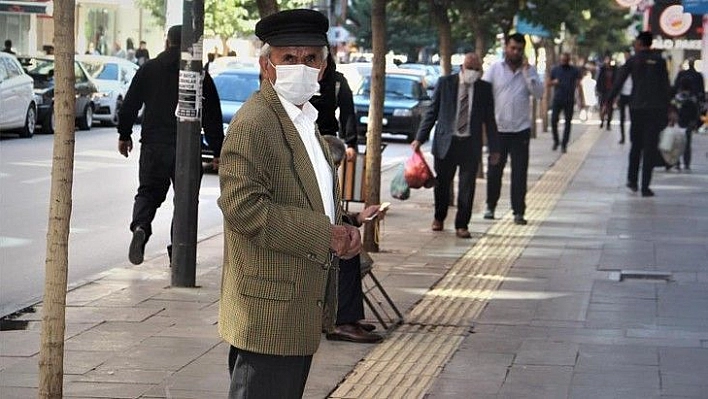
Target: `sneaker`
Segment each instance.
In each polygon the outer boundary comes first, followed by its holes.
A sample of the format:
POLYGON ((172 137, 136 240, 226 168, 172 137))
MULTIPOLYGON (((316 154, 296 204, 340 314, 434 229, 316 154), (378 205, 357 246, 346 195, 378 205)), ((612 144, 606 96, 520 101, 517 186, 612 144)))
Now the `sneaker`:
POLYGON ((488 207, 485 212, 483 218, 489 220, 494 220, 495 218, 494 211, 493 209, 488 207))
POLYGON ((514 224, 519 225, 527 225, 528 223, 526 219, 524 219, 523 215, 515 215, 514 218, 514 224))
POLYGON ((142 227, 136 227, 133 232, 133 236, 129 248, 129 259, 132 264, 137 265, 141 264, 144 259, 144 249, 146 241, 146 234, 142 227))

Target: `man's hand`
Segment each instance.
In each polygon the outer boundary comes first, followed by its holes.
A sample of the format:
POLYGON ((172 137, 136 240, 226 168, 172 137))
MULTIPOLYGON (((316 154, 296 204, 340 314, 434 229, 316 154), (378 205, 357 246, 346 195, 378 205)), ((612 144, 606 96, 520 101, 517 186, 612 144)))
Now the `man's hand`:
POLYGON ((359 253, 361 249, 361 238, 359 230, 353 226, 349 225, 332 225, 332 236, 330 248, 334 253, 337 256, 342 259, 350 259, 359 253))
POLYGON ((219 167, 219 157, 214 157, 211 164, 213 172, 214 171, 218 171, 219 167))
POLYGON ((355 159, 357 152, 357 151, 355 148, 351 147, 347 147, 346 150, 346 160, 348 161, 352 161, 355 159))
POLYGON ((421 144, 418 140, 413 140, 410 145, 413 150, 414 151, 416 152, 420 150, 421 144))
POLYGON ((500 153, 498 152, 493 152, 489 154, 488 160, 490 165, 496 165, 499 163, 500 159, 500 153))
POLYGON ((127 158, 129 154, 129 152, 131 152, 133 148, 133 144, 132 140, 119 140, 118 145, 118 149, 120 154, 127 158))

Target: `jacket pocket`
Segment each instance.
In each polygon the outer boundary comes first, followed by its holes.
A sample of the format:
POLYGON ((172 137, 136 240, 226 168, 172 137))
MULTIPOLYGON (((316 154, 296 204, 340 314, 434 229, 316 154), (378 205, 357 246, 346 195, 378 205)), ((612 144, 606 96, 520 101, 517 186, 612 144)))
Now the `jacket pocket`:
POLYGON ((294 282, 283 280, 271 280, 250 276, 244 276, 240 290, 243 295, 259 298, 284 301, 288 301, 293 299, 294 291, 294 282))

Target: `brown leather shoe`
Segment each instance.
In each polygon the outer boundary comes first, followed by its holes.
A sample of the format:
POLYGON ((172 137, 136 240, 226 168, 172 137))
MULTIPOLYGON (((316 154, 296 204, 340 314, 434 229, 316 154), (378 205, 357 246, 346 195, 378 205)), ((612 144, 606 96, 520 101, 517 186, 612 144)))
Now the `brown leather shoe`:
POLYGON ((464 228, 459 228, 457 229, 456 230, 456 236, 459 238, 467 239, 471 238, 471 234, 468 229, 464 228))
POLYGON ((434 231, 442 231, 444 227, 442 221, 434 220, 432 224, 431 229, 434 231))
POLYGON ((366 331, 356 324, 345 324, 334 327, 334 331, 325 335, 328 340, 343 341, 358 343, 377 343, 383 340, 382 336, 378 334, 366 331))
POLYGON ((355 323, 364 330, 368 332, 374 331, 376 328, 377 327, 373 324, 362 322, 360 321, 355 323))

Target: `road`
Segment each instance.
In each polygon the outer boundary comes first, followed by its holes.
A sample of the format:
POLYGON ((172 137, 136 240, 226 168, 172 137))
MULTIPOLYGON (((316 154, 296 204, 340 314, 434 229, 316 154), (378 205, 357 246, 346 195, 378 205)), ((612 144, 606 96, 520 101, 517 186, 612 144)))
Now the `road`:
MULTIPOLYGON (((137 187, 139 143, 127 160, 117 152, 117 136, 115 128, 94 127, 91 131, 78 131, 76 137, 72 211, 69 247, 69 287, 88 280, 96 274, 127 262, 127 250, 131 236, 128 227, 131 215, 133 199, 137 187)), ((0 140, 0 317, 9 314, 40 301, 43 291, 53 143, 53 136, 39 134, 30 139, 20 139, 15 136, 3 134, 0 140)), ((219 193, 218 176, 214 174, 205 174, 201 185, 198 229, 200 238, 219 233, 222 228, 222 215, 216 204, 219 193)), ((153 226, 154 233, 146 247, 146 258, 165 253, 169 238, 172 207, 172 193, 158 211, 153 226)), ((408 144, 389 136, 383 156, 382 169, 388 168, 404 159, 409 153, 408 144)))

